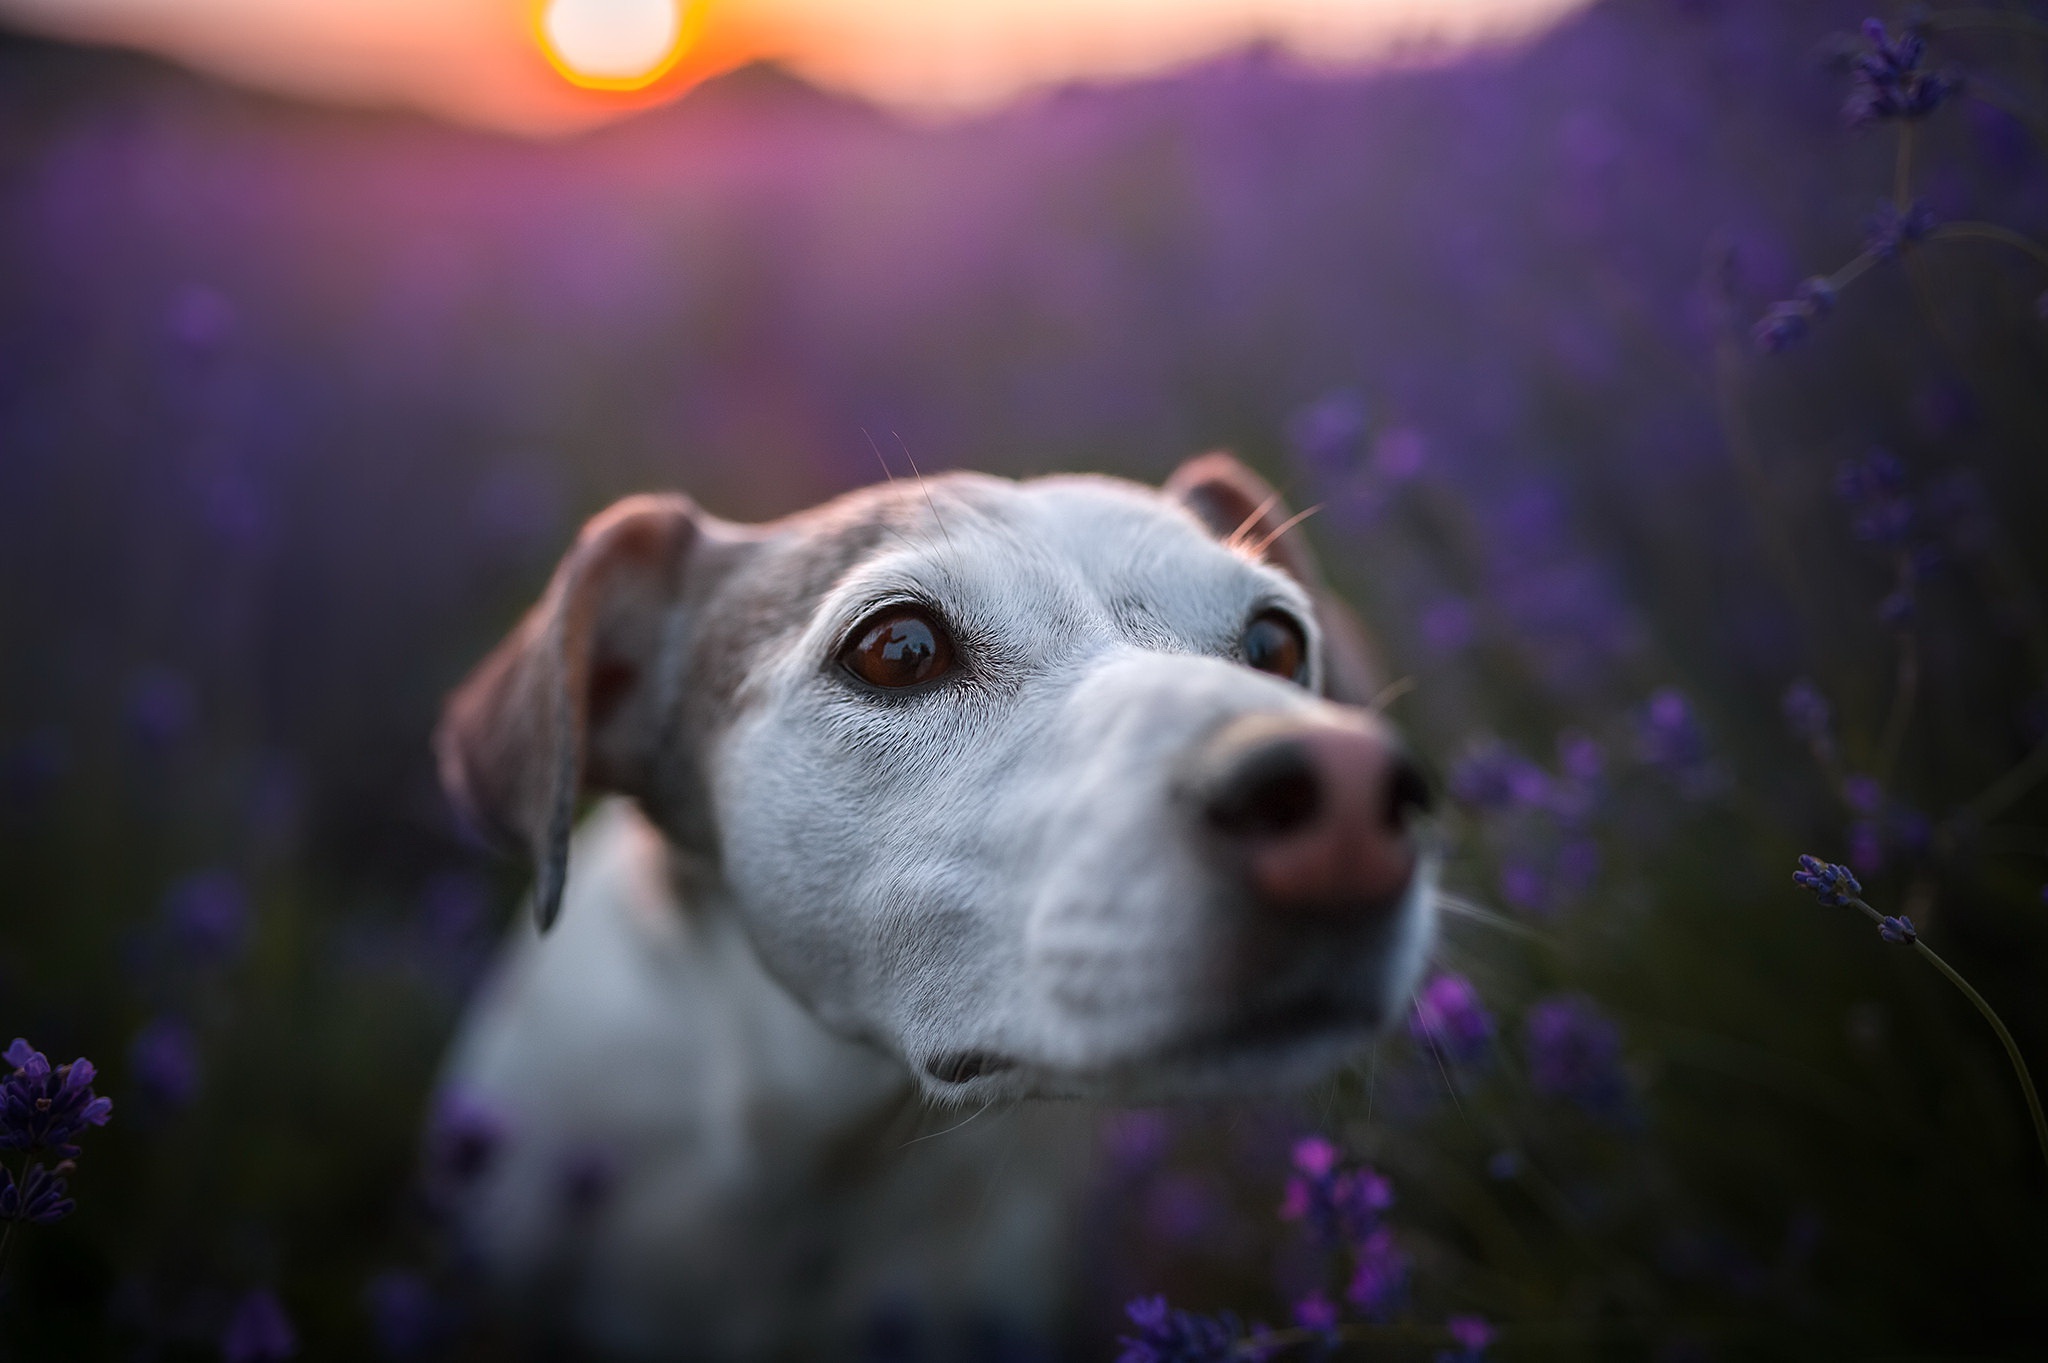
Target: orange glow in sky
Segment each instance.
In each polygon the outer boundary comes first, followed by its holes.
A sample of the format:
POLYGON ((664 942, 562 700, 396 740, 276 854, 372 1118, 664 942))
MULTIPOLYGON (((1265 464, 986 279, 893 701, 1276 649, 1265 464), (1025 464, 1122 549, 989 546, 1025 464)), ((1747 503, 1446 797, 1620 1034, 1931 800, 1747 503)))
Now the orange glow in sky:
POLYGON ((417 108, 460 121, 540 135, 573 131, 670 98, 707 76, 754 59, 775 60, 814 83, 925 116, 975 111, 1062 82, 1126 78, 1154 73, 1258 41, 1276 45, 1310 65, 1352 66, 1513 39, 1544 27, 1587 0, 0 0, 0 24, 75 40, 138 47, 251 86, 337 102, 417 108))

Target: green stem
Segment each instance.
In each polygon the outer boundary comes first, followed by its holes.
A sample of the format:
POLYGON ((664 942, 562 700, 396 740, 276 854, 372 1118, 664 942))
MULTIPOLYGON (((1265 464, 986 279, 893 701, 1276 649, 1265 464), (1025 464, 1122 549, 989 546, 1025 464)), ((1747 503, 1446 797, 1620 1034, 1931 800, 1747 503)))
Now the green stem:
POLYGON ((1975 221, 1958 221, 1938 225, 1927 236, 1928 241, 1987 241, 2006 245, 2025 254, 2044 267, 2048 267, 2048 249, 2014 230, 1995 223, 1975 221))
POLYGON ((2044 1162, 2048 1162, 2048 1121, 2028 1069, 2012 1035, 1993 1008, 1964 978, 1923 942, 1916 938, 1914 945, 1917 951, 1935 967, 1971 1001, 1993 1029, 2006 1050, 2026 1100, 2044 1162))
MULTIPOLYGON (((2048 1122, 2029 1070, 2011 1034, 1992 1006, 1956 971, 1916 936, 1913 943, 1915 949, 1968 998, 1993 1029, 2004 1047, 2012 1065, 2027 1105, 2044 1163, 2048 1165, 2048 1122)), ((1846 901, 1860 910, 1874 922, 1881 924, 1885 917, 1859 897, 1846 901)))

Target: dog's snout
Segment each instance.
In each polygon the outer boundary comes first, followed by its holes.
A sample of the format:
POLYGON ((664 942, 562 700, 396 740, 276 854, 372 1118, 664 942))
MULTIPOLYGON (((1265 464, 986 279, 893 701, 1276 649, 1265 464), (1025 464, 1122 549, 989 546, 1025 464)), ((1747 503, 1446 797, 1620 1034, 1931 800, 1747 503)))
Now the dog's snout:
POLYGON ((1271 911, 1322 916, 1356 922, 1384 915, 1397 904, 1415 871, 1412 819, 1431 806, 1431 791, 1419 768, 1379 724, 1286 721, 1260 717, 1229 726, 1205 746, 1196 787, 1205 829, 1237 867, 1258 906, 1271 911))

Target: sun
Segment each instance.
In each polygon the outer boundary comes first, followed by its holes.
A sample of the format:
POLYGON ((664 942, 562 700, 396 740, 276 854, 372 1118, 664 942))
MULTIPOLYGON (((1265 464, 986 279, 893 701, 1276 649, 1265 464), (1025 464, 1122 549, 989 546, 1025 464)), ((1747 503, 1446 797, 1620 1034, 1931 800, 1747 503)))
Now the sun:
POLYGON ((591 90, 637 91, 654 83, 673 67, 694 39, 709 0, 535 0, 532 13, 536 41, 552 66, 570 83, 591 90))

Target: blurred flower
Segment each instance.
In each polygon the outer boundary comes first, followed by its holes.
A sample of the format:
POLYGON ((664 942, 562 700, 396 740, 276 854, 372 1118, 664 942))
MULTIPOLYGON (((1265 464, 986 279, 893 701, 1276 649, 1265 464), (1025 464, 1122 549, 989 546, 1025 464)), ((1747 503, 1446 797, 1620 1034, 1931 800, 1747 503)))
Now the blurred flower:
POLYGON ((1886 942, 1902 945, 1910 945, 1917 941, 1917 932, 1910 918, 1904 915, 1894 916, 1886 916, 1881 919, 1879 926, 1881 936, 1886 942))
POLYGON ((1531 1086, 1539 1093, 1566 1099, 1596 1115, 1615 1115, 1628 1097, 1628 1084, 1621 1067, 1622 1041, 1620 1029, 1589 997, 1572 994, 1548 997, 1532 1004, 1524 1019, 1524 1033, 1531 1086))
POLYGON ((449 1323, 447 1312, 423 1277, 407 1271, 388 1271, 371 1278, 364 1288, 364 1304, 370 1318, 371 1331, 381 1353, 389 1359, 402 1360, 421 1357, 438 1344, 449 1323))
POLYGON ((234 1307, 221 1338, 220 1347, 223 1363, 281 1363, 296 1356, 299 1350, 298 1338, 291 1322, 278 1298, 269 1289, 258 1289, 245 1295, 234 1307))
POLYGON ((1538 911, 1547 907, 1543 875, 1533 863, 1521 858, 1509 858, 1503 862, 1499 872, 1498 887, 1502 898, 1513 907, 1526 911, 1538 911))
POLYGON ((1446 1328, 1457 1347, 1453 1350, 1437 1353, 1437 1363, 1479 1363, 1495 1335, 1493 1328, 1484 1318, 1474 1315, 1451 1316, 1446 1322, 1446 1328))
POLYGON ((1385 1319, 1397 1309, 1405 1292, 1409 1270, 1409 1260, 1395 1243, 1390 1229, 1382 1226, 1357 1243, 1354 1270, 1344 1295, 1362 1314, 1374 1319, 1385 1319))
POLYGON ((1752 330, 1753 343, 1766 353, 1779 353, 1806 337, 1813 323, 1833 310, 1838 300, 1838 289, 1826 277, 1814 276, 1803 281, 1791 299, 1773 303, 1752 330))
POLYGON ((1279 1214, 1283 1220, 1302 1221, 1314 1239, 1323 1245, 1359 1244, 1375 1230, 1380 1216, 1394 1201, 1390 1182, 1369 1167, 1343 1168, 1337 1147, 1325 1138, 1313 1136, 1298 1141, 1293 1150, 1294 1175, 1289 1178, 1279 1214))
POLYGON ((1211 1235, 1223 1215, 1223 1203, 1207 1180, 1195 1175, 1168 1173, 1155 1181, 1145 1199, 1145 1223, 1152 1235, 1168 1244, 1191 1244, 1211 1235))
POLYGON ((1896 39, 1890 37, 1880 19, 1866 19, 1861 29, 1868 47, 1852 63, 1854 86, 1843 112, 1853 127, 1889 119, 1916 120, 1928 116, 1960 88, 1960 81, 1944 73, 1924 70, 1925 42, 1912 28, 1903 28, 1896 39))
POLYGON ((1453 797, 1476 810, 1488 812, 1542 804, 1549 793, 1551 778, 1542 768, 1501 741, 1490 741, 1469 753, 1451 769, 1449 785, 1453 797))
POLYGON ((1295 1324, 1306 1331, 1333 1336, 1339 1324, 1339 1309, 1322 1291, 1315 1291, 1295 1302, 1292 1313, 1295 1324))
POLYGON ((1122 1347, 1116 1363, 1222 1363, 1245 1356, 1237 1348, 1243 1336, 1235 1318, 1226 1313, 1213 1318, 1169 1307, 1163 1295, 1137 1298, 1126 1305, 1126 1314, 1137 1330, 1136 1336, 1119 1336, 1118 1342, 1122 1347))
POLYGON ((1795 883, 1812 891, 1823 905, 1832 907, 1844 905, 1861 893, 1861 885, 1846 866, 1825 862, 1810 855, 1802 854, 1798 859, 1798 867, 1793 876, 1795 883))
POLYGON ((1872 448, 1863 458, 1846 460, 1839 467, 1835 482, 1836 491, 1851 510, 1853 532, 1857 539, 1889 546, 1904 543, 1916 520, 1914 503, 1906 491, 1906 471, 1900 460, 1885 448, 1872 448))
POLYGON ((1142 1175, 1156 1166, 1167 1150, 1172 1138, 1172 1128, 1165 1113, 1155 1109, 1115 1112, 1104 1122, 1101 1138, 1110 1162, 1127 1178, 1142 1175))
POLYGON ((1847 831, 1847 863, 1864 874, 1876 874, 1883 867, 1884 849, 1880 829, 1875 821, 1865 819, 1852 822, 1847 831))
POLYGON ((1866 221, 1865 249, 1882 261, 1893 261, 1906 247, 1922 241, 1938 223, 1935 213, 1924 201, 1915 200, 1902 210, 1888 199, 1880 202, 1866 221))
POLYGON ((1661 767, 1680 769, 1698 765, 1706 756, 1705 737, 1685 696, 1675 689, 1665 688, 1653 694, 1639 717, 1638 728, 1639 751, 1645 761, 1661 767))
POLYGON ((1296 413, 1287 424, 1287 441, 1297 459, 1319 480, 1337 480, 1353 473, 1368 424, 1369 415, 1362 396, 1351 390, 1341 390, 1325 396, 1296 413))
POLYGON ((18 1186, 11 1171, 0 1165, 0 1222, 23 1222, 40 1225, 50 1224, 68 1215, 75 1207, 75 1202, 67 1196, 66 1178, 76 1167, 67 1158, 48 1170, 39 1161, 28 1165, 18 1186))
POLYGON ((128 1053, 130 1076, 144 1099, 165 1108, 178 1109, 189 1105, 196 1095, 201 1079, 199 1047, 190 1027, 174 1017, 162 1017, 147 1023, 132 1039, 128 1053))
POLYGON ((239 878, 224 869, 198 872, 174 883, 163 898, 162 918, 179 945, 196 958, 207 963, 228 963, 239 957, 246 948, 251 914, 247 895, 239 878))
POLYGON ((1842 789, 1843 798, 1850 808, 1860 814, 1873 814, 1881 808, 1884 798, 1882 788, 1874 778, 1863 774, 1852 774, 1844 779, 1842 789))
POLYGON ((0 1148, 31 1152, 50 1151, 68 1160, 80 1152, 72 1140, 88 1126, 105 1126, 111 1116, 111 1099, 95 1095, 91 1087, 96 1071, 90 1062, 82 1058, 55 1068, 23 1038, 16 1038, 0 1057, 14 1069, 0 1083, 0 1148))
POLYGON ((1412 1036, 1454 1062, 1469 1064, 1484 1060, 1490 1054, 1494 1023, 1468 979, 1451 972, 1437 975, 1418 994, 1408 1022, 1412 1036))
POLYGON ((1407 427, 1401 427, 1384 433, 1373 443, 1372 470, 1391 483, 1405 482, 1419 475, 1425 466, 1428 450, 1427 443, 1420 431, 1407 427))
POLYGON ((1824 751, 1832 750, 1832 711, 1828 700, 1811 681, 1801 678, 1792 683, 1783 696, 1781 706, 1787 725, 1795 737, 1824 751))

